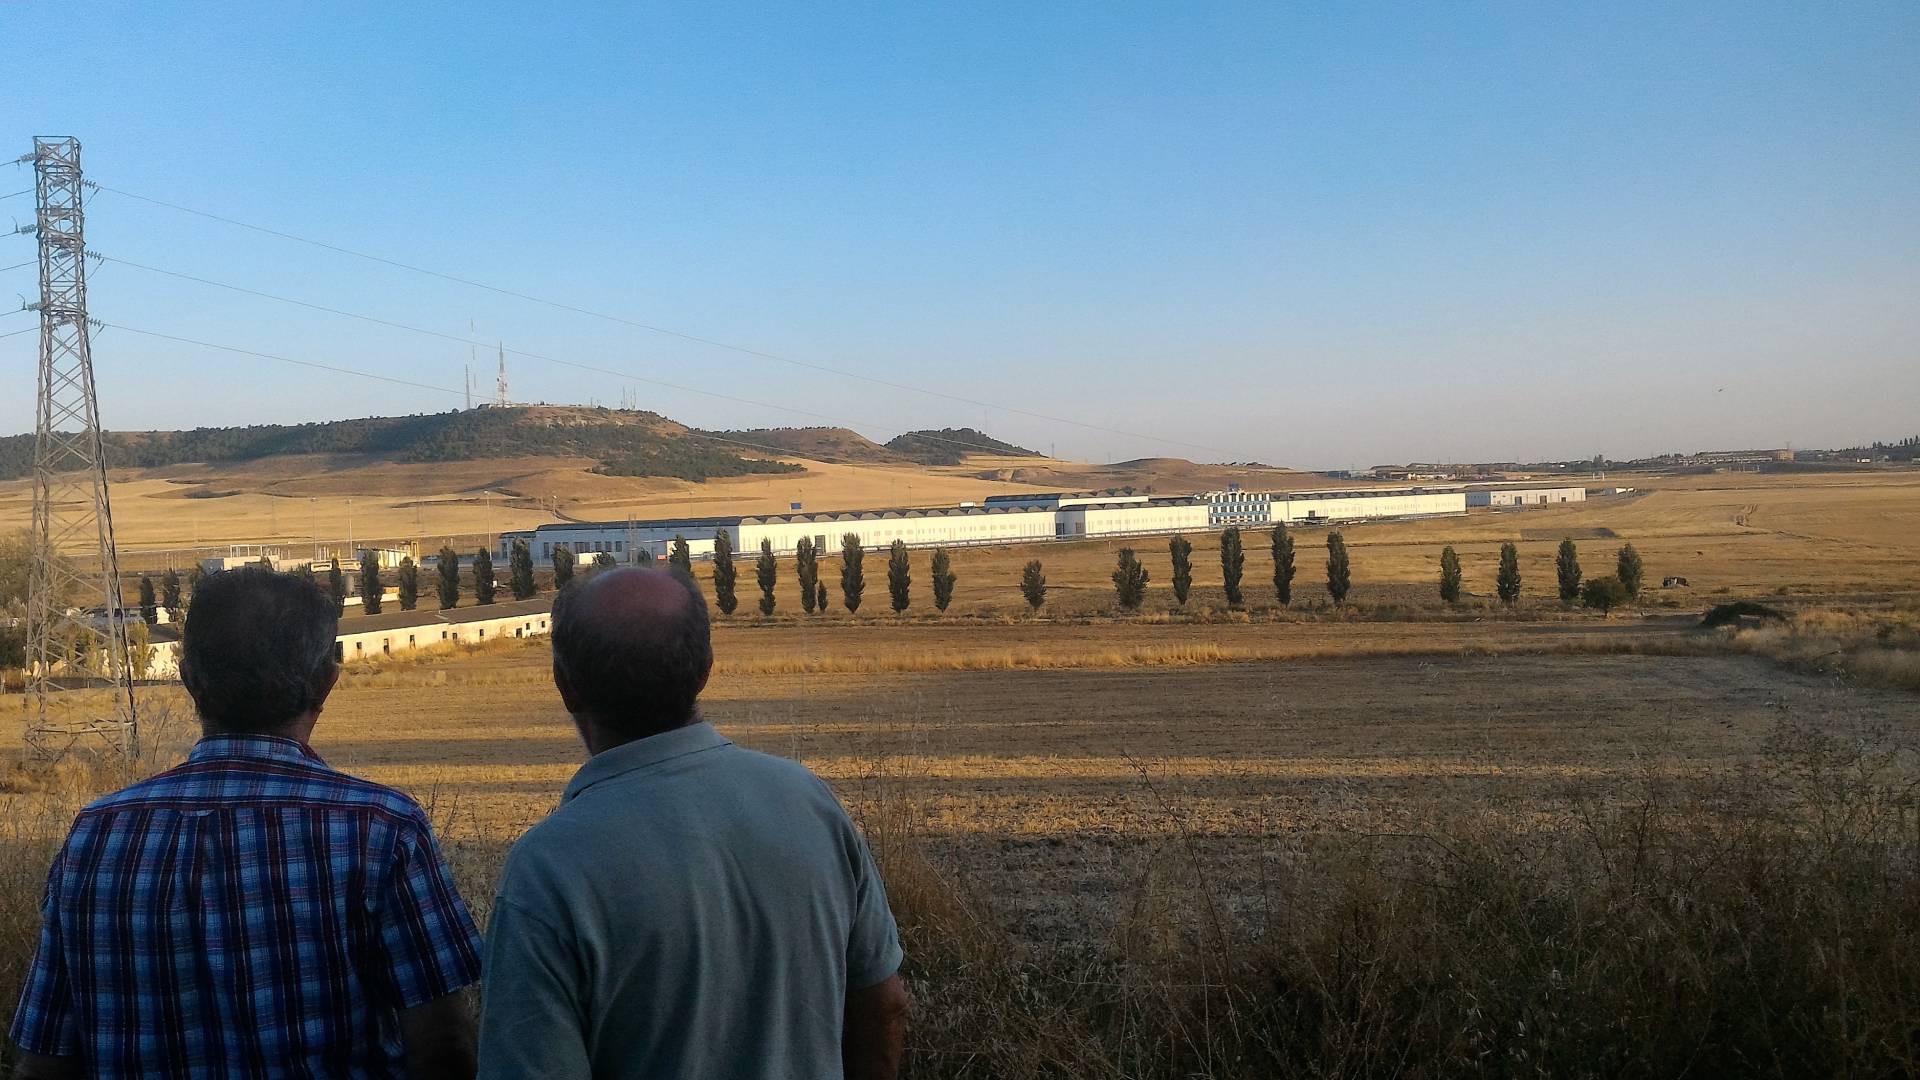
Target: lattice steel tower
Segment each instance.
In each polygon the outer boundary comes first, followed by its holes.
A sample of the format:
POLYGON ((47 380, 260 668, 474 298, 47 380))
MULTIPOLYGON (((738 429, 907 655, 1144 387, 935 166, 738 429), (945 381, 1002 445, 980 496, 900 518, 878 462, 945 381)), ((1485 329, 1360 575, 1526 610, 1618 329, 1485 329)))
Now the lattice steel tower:
POLYGON ((86 301, 82 174, 79 143, 74 138, 35 138, 33 157, 36 176, 41 328, 33 496, 32 549, 28 604, 28 680, 34 700, 25 742, 36 757, 57 757, 74 749, 136 751, 138 730, 128 636, 108 494, 105 453, 98 416, 86 301), (97 557, 85 554, 87 545, 97 545, 97 557))

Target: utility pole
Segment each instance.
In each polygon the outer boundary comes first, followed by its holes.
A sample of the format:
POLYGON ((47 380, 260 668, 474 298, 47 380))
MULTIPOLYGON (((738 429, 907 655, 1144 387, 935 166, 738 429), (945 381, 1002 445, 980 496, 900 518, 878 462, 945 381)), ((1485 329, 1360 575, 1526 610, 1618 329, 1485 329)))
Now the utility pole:
POLYGON ((24 742, 35 758, 57 758, 78 747, 114 750, 132 757, 138 747, 137 714, 91 354, 85 283, 86 257, 80 144, 73 138, 36 138, 32 156, 36 179, 41 331, 33 479, 32 550, 28 597, 28 687, 34 703, 24 742), (62 548, 96 546, 99 564, 94 570, 61 557, 62 548), (101 606, 98 619, 88 612, 95 603, 101 606))

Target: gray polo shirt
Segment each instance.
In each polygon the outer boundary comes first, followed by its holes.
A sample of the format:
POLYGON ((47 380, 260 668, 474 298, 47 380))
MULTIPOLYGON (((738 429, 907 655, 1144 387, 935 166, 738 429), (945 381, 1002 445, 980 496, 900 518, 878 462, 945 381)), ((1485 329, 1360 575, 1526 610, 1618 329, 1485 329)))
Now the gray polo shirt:
POLYGON ((828 786, 798 763, 737 748, 704 722, 613 748, 590 759, 567 786, 561 807, 517 842, 508 858, 487 939, 486 986, 480 1038, 481 1077, 841 1078, 844 996, 894 975, 903 958, 882 882, 860 835, 828 786))

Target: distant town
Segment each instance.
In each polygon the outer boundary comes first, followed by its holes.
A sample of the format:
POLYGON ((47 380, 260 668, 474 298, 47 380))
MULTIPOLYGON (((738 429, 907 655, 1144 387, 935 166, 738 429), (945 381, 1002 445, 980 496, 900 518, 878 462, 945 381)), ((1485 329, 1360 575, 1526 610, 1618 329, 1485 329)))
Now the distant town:
POLYGON ((1324 474, 1338 478, 1404 481, 1433 481, 1529 479, 1545 476, 1616 471, 1671 474, 1733 470, 1750 471, 1793 471, 1811 468, 1847 468, 1911 465, 1920 460, 1920 436, 1911 436, 1892 443, 1875 442, 1870 445, 1836 449, 1755 449, 1679 452, 1628 460, 1617 460, 1599 456, 1589 459, 1548 462, 1414 463, 1374 466, 1365 470, 1329 470, 1324 474))

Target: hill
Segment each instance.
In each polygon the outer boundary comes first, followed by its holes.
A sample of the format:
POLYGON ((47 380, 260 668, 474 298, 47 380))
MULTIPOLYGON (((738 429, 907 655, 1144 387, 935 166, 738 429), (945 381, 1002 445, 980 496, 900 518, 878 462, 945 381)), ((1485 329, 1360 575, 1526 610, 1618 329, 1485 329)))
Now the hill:
MULTIPOLYGON (((294 425, 196 428, 184 431, 114 431, 103 434, 109 466, 147 468, 197 462, 246 462, 279 455, 362 454, 402 463, 449 462, 511 457, 566 457, 591 459, 596 472, 617 476, 656 476, 698 481, 707 478, 802 471, 799 466, 742 452, 651 412, 559 406, 493 407, 401 417, 374 417, 294 425)), ((30 472, 34 440, 31 434, 0 438, 0 480, 23 477, 30 472)))
POLYGON ((904 459, 886 448, 849 429, 838 427, 812 426, 729 430, 712 432, 717 436, 763 446, 776 447, 813 460, 840 464, 855 463, 897 463, 904 459))
POLYGON ((887 442, 886 448, 905 459, 928 465, 958 465, 969 454, 1009 457, 1041 457, 1036 451, 998 440, 970 427, 921 430, 904 433, 887 442))

